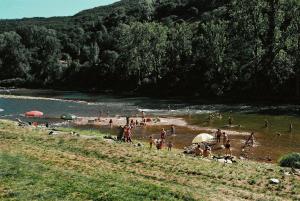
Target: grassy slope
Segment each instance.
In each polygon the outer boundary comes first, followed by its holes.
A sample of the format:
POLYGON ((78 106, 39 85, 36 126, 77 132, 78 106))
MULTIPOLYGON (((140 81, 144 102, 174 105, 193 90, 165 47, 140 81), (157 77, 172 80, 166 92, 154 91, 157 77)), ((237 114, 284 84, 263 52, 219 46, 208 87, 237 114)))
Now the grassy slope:
POLYGON ((0 120, 0 200, 293 200, 300 199, 300 179, 293 176, 283 176, 279 167, 269 164, 262 164, 251 162, 239 162, 238 164, 226 165, 185 156, 176 151, 169 153, 165 151, 159 152, 145 148, 139 148, 124 144, 110 144, 101 139, 85 139, 68 136, 48 136, 45 131, 19 128, 10 122, 0 120), (280 185, 268 185, 268 180, 273 177, 282 180, 280 185))

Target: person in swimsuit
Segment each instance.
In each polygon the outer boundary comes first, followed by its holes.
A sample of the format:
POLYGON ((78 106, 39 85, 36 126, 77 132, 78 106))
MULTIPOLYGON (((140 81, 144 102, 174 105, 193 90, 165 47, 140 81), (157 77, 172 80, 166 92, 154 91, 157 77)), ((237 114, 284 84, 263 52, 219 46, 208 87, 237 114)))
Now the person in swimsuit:
POLYGON ((254 146, 255 141, 254 136, 254 132, 252 132, 246 141, 245 146, 250 145, 250 146, 254 146))
POLYGON ((111 119, 110 118, 109 123, 110 128, 114 127, 113 126, 113 120, 111 119))
POLYGON ((195 156, 199 156, 203 155, 203 151, 200 146, 201 145, 197 145, 197 146, 194 151, 195 155, 195 156))
POLYGON ((166 137, 166 132, 164 128, 161 130, 161 134, 160 137, 162 141, 164 141, 166 137))
POLYGON ((223 143, 224 147, 225 145, 228 140, 229 139, 227 134, 224 132, 223 133, 223 143))
POLYGON ((208 157, 208 159, 211 155, 211 148, 208 146, 206 146, 203 152, 203 157, 208 157))
POLYGON ((230 140, 227 140, 226 144, 225 145, 225 156, 228 156, 228 153, 230 157, 232 155, 231 151, 231 147, 230 140))
POLYGON ((219 128, 215 134, 216 140, 217 138, 217 143, 220 143, 221 139, 221 137, 222 133, 220 129, 219 128))
POLYGON ((176 135, 176 133, 175 126, 173 124, 171 127, 171 135, 174 135, 172 136, 176 135))

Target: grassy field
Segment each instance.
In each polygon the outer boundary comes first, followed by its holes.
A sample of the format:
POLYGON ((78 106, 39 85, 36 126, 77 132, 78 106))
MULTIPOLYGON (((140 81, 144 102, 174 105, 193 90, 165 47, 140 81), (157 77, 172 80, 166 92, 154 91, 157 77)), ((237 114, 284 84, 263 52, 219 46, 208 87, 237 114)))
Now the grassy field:
MULTIPOLYGON (((110 143, 104 140, 101 134, 94 131, 98 139, 87 139, 70 135, 50 136, 44 130, 17 127, 14 123, 7 121, 0 121, 0 200, 109 200, 226 200, 300 200, 300 181, 298 176, 285 176, 282 172, 280 167, 272 164, 266 164, 247 161, 238 161, 238 163, 224 165, 220 163, 183 155, 178 149, 171 152, 151 150, 147 147, 136 147, 128 144, 110 143), (269 184, 269 178, 276 178, 280 180, 280 185, 269 184)), ((81 135, 90 134, 90 131, 80 131, 81 135)))

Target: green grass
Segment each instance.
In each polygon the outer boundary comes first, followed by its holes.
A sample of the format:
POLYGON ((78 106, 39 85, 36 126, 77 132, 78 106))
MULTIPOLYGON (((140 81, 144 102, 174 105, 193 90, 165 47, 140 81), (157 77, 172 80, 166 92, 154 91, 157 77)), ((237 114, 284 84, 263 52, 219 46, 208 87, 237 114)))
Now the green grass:
MULTIPOLYGON (((135 147, 129 144, 109 143, 102 138, 103 134, 93 131, 100 138, 94 139, 88 139, 80 138, 66 134, 61 136, 49 136, 46 131, 35 129, 17 127, 14 123, 7 121, 0 121, 0 200, 140 200, 295 200, 299 199, 300 181, 296 176, 284 176, 279 166, 248 161, 240 161, 235 164, 227 165, 183 155, 178 149, 171 152, 151 150, 146 147, 135 147), (282 182, 278 185, 269 184, 269 178, 277 178, 282 182)), ((80 135, 91 134, 90 131, 81 131, 80 135)))

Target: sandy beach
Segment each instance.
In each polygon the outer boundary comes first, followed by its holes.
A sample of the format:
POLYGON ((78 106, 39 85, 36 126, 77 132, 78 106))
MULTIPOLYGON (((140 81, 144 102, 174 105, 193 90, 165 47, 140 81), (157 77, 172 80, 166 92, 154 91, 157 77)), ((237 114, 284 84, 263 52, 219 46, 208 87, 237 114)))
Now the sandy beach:
MULTIPOLYGON (((148 122, 146 122, 146 126, 170 126, 172 125, 180 127, 185 127, 189 129, 197 131, 197 130, 212 133, 216 132, 216 128, 204 127, 199 126, 195 125, 189 125, 185 119, 184 118, 174 117, 157 117, 153 118, 147 118, 152 120, 148 122)), ((101 126, 105 126, 109 125, 109 121, 112 120, 114 128, 115 127, 122 126, 126 125, 126 117, 122 117, 120 116, 118 117, 105 117, 98 119, 98 117, 78 117, 75 121, 74 119, 74 124, 79 125, 88 125, 101 126)), ((232 135, 238 135, 242 136, 250 135, 250 132, 238 131, 233 130, 229 129, 223 129, 227 134, 232 135)), ((142 118, 140 117, 131 117, 129 121, 133 120, 134 122, 139 121, 137 122, 142 122, 142 118)))

